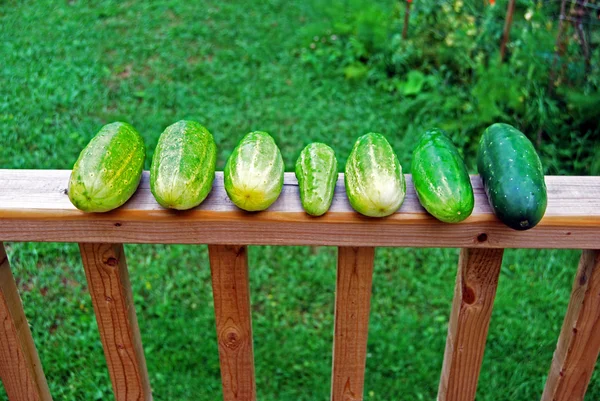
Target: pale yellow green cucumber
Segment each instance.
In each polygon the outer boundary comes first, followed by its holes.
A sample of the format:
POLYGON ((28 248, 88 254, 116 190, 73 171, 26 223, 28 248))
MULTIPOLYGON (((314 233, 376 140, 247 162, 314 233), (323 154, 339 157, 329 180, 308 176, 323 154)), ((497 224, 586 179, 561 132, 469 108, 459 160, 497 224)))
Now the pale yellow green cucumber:
POLYGON ((404 200, 406 192, 406 184, 402 169, 397 157, 390 144, 382 134, 370 133, 359 137, 352 149, 347 161, 345 171, 345 183, 347 195, 351 206, 358 212, 369 217, 382 217, 390 215, 399 209, 404 200))
POLYGON ((273 138, 266 132, 257 131, 246 134, 236 147, 227 161, 224 171, 224 186, 229 197, 236 206, 247 211, 259 211, 267 209, 279 196, 283 187, 284 167, 282 155, 273 138))
POLYGON ((299 190, 302 206, 307 213, 314 216, 318 216, 322 215, 328 211, 333 199, 335 185, 338 177, 337 162, 333 149, 325 144, 321 143, 311 143, 303 149, 295 165, 295 173, 298 180, 299 190))
POLYGON ((139 133, 129 124, 121 122, 116 122, 104 126, 82 151, 73 168, 70 178, 68 192, 69 198, 75 207, 86 212, 107 212, 124 204, 135 193, 140 181, 145 159, 145 146, 139 133))
POLYGON ((213 137, 209 131, 197 122, 182 120, 167 127, 160 137, 153 158, 150 173, 150 185, 152 193, 159 204, 164 207, 180 210, 190 209, 200 204, 207 196, 211 190, 215 175, 217 148, 213 137))

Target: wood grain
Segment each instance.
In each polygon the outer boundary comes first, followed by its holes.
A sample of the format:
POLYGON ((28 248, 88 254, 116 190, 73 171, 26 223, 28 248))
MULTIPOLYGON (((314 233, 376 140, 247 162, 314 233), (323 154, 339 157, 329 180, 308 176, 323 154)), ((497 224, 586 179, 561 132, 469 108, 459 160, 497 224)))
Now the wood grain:
POLYGON ((578 401, 583 400, 600 351, 600 251, 584 250, 579 265, 572 289, 571 297, 542 397, 542 401, 578 401))
POLYGON ((374 247, 339 247, 336 289, 332 379, 331 401, 362 401, 363 397, 370 305, 374 256, 374 247))
POLYGON ((479 375, 485 347, 489 324, 496 292, 503 254, 503 249, 462 249, 460 256, 453 302, 449 324, 445 353, 438 393, 438 401, 473 401, 475 397, 479 375))
POLYGON ((52 400, 44 373, 33 341, 28 323, 25 316, 21 301, 3 244, 0 243, 0 374, 9 401, 48 401, 52 400))
POLYGON ((213 245, 209 247, 217 335, 224 401, 256 401, 256 396, 250 299, 247 253, 246 246, 213 245))
POLYGON ((116 401, 148 401, 152 399, 145 359, 132 294, 123 246, 119 244, 86 243, 79 245, 85 272, 91 296, 102 343, 116 401))
POLYGON ((161 208, 150 194, 148 176, 145 171, 139 190, 126 205, 112 212, 101 214, 86 214, 75 209, 66 195, 69 170, 0 170, 0 236, 0 240, 46 242, 166 243, 306 245, 491 248, 555 248, 600 249, 600 177, 546 177, 548 192, 548 209, 542 222, 532 230, 515 231, 501 224, 492 213, 478 175, 472 177, 475 196, 475 209, 471 217, 459 224, 447 224, 439 222, 426 213, 419 203, 412 184, 411 175, 407 175, 407 197, 400 210, 387 218, 377 219, 363 217, 351 209, 345 194, 342 175, 340 175, 330 212, 317 219, 304 213, 299 199, 297 182, 292 173, 286 173, 282 195, 266 212, 248 213, 236 208, 228 198, 223 187, 222 173, 218 173, 211 193, 203 204, 189 211, 175 212, 161 208))

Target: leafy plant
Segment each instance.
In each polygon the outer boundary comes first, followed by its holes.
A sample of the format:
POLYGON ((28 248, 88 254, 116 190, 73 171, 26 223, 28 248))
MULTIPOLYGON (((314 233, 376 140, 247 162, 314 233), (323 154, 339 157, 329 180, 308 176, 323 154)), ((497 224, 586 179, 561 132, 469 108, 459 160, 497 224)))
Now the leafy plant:
MULTIPOLYGON (((400 34, 403 22, 404 2, 389 3, 386 14, 381 13, 387 3, 375 5, 357 0, 349 2, 334 1, 332 8, 344 16, 344 24, 330 24, 326 31, 338 39, 334 42, 324 42, 311 60, 313 64, 323 65, 321 56, 325 57, 330 74, 342 69, 346 78, 352 80, 363 79, 383 90, 392 93, 402 101, 398 107, 426 130, 435 124, 454 132, 466 155, 474 155, 477 139, 485 127, 495 121, 507 122, 520 128, 537 144, 549 173, 569 172, 588 175, 594 157, 592 144, 600 138, 600 127, 592 122, 599 108, 599 50, 594 49, 588 74, 577 41, 569 40, 564 55, 555 63, 556 22, 557 4, 548 5, 540 1, 524 0, 518 2, 508 47, 508 57, 504 63, 500 62, 498 50, 506 9, 504 2, 484 7, 481 1, 429 2, 415 2, 412 7, 408 39, 403 39, 400 34), (553 73, 556 79, 553 83, 548 82, 553 73), (576 158, 560 156, 566 152, 576 158), (555 145, 563 150, 555 153, 555 145)), ((573 35, 567 24, 566 35, 573 35)))

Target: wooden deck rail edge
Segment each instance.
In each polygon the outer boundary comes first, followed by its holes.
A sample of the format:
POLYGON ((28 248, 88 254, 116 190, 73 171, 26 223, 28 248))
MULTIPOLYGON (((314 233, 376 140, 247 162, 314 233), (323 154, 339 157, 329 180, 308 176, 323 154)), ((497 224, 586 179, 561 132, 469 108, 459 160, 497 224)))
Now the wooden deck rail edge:
POLYGON ((407 196, 400 210, 388 218, 374 219, 362 216, 352 210, 346 198, 342 175, 340 175, 331 209, 326 215, 316 218, 307 215, 301 207, 296 180, 293 173, 286 173, 284 188, 280 198, 267 211, 255 213, 242 212, 231 203, 224 190, 222 173, 218 172, 211 194, 202 205, 189 211, 179 212, 162 209, 156 202, 149 189, 149 176, 145 171, 138 191, 126 205, 112 212, 100 214, 84 214, 72 206, 67 195, 69 170, 0 170, 0 241, 70 242, 89 243, 167 243, 273 245, 390 246, 419 247, 492 248, 551 248, 600 249, 600 177, 575 177, 547 176, 548 206, 545 217, 536 228, 525 231, 516 231, 504 226, 493 214, 478 176, 472 176, 475 197, 475 208, 471 217, 459 224, 443 224, 426 213, 419 203, 412 185, 411 175, 407 175, 407 196))
MULTIPOLYGON (((277 202, 265 212, 247 213, 235 208, 224 191, 222 173, 218 173, 211 194, 200 207, 184 212, 166 211, 156 203, 150 192, 147 171, 133 198, 123 207, 106 214, 85 214, 72 207, 67 194, 68 170, 0 170, 0 241, 78 242, 92 297, 116 400, 150 401, 152 398, 122 243, 172 243, 209 244, 224 401, 256 401, 256 390, 246 245, 262 244, 283 245, 333 245, 339 247, 335 311, 334 349, 331 400, 362 400, 374 252, 375 246, 430 247, 462 247, 438 396, 438 401, 474 401, 504 248, 569 248, 584 249, 569 306, 542 400, 582 400, 600 348, 597 332, 600 311, 596 300, 599 288, 600 244, 600 177, 546 177, 549 198, 546 215, 537 228, 522 232, 506 228, 493 215, 478 176, 471 177, 475 193, 475 209, 471 217, 459 224, 444 224, 429 216, 420 205, 412 186, 411 176, 407 175, 407 197, 400 211, 385 219, 366 218, 353 211, 346 198, 342 174, 338 180, 335 197, 330 211, 320 219, 308 216, 301 207, 296 178, 287 172, 283 191, 277 202)), ((3 380, 12 388, 11 400, 51 398, 29 332, 21 331, 17 339, 33 359, 17 355, 19 362, 0 366, 3 380)), ((6 261, 0 294, 10 295, 12 308, 9 317, 23 326, 25 320, 10 270, 6 261)), ((0 331, 0 335, 16 337, 10 325, 0 331)))

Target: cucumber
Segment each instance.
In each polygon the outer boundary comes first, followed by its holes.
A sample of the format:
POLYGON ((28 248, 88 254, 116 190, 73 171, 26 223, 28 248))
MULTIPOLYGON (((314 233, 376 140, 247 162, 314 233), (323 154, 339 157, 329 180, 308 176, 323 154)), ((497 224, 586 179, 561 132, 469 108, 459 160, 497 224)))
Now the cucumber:
POLYGON ((480 140, 477 161, 478 170, 481 177, 491 206, 495 214, 504 224, 516 230, 525 230, 534 227, 543 218, 547 204, 547 196, 542 165, 532 143, 525 135, 515 128, 507 124, 496 123, 486 129, 480 140))
POLYGON ((459 222, 471 215, 474 207, 474 196, 469 174, 462 158, 450 138, 441 129, 433 129, 425 132, 421 137, 413 153, 412 160, 412 179, 419 201, 426 210, 440 221, 451 223, 459 222))
POLYGON ((299 190, 301 202, 304 209, 309 215, 316 216, 320 216, 328 211, 333 199, 334 191, 338 176, 337 165, 337 161, 333 149, 327 145, 322 143, 311 143, 303 149, 295 165, 295 173, 298 180, 299 190))
POLYGON ((347 161, 345 171, 345 183, 347 195, 351 205, 357 212, 370 217, 382 217, 390 215, 400 208, 406 194, 406 184, 400 163, 390 144, 382 134, 370 133, 359 137, 352 149, 347 161))
POLYGON ((104 212, 112 210, 124 204, 135 193, 140 181, 145 159, 145 147, 142 137, 129 123, 115 122, 104 126, 82 151, 73 168, 70 178, 68 190, 69 198, 75 207, 86 212, 104 212))
POLYGON ((151 191, 158 203, 165 208, 184 210, 190 209, 198 205, 204 200, 211 190, 215 174, 217 150, 214 138, 208 130, 197 122, 182 120, 167 127, 160 137, 152 161, 150 175, 150 185, 151 191))
POLYGON ((224 186, 229 197, 236 206, 247 211, 259 211, 267 209, 279 196, 283 187, 284 165, 281 153, 274 140, 268 133, 257 131, 246 134, 228 159, 224 171, 224 186))

